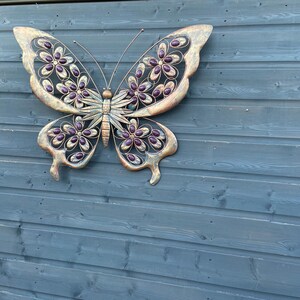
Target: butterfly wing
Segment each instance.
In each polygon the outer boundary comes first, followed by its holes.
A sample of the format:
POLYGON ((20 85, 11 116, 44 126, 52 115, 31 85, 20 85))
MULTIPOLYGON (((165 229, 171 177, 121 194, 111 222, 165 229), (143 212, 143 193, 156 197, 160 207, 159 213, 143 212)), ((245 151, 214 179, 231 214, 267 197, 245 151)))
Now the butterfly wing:
POLYGON ((200 58, 200 51, 208 39, 213 29, 212 25, 194 25, 176 31, 170 34, 155 44, 157 47, 155 54, 154 47, 151 48, 141 57, 133 74, 128 74, 126 80, 123 84, 123 88, 128 90, 128 97, 132 99, 131 107, 132 113, 128 114, 128 117, 146 117, 156 115, 167 111, 178 105, 185 96, 189 87, 189 79, 195 72, 199 66, 200 58))
POLYGON ((159 162, 165 157, 171 155, 177 151, 177 141, 175 135, 165 126, 149 119, 140 118, 142 119, 131 118, 128 125, 121 130, 116 128, 113 132, 114 141, 117 153, 123 166, 129 170, 133 171, 137 171, 148 167, 152 172, 152 177, 150 182, 153 186, 159 181, 160 177, 159 162))
POLYGON ((159 162, 165 157, 174 154, 178 147, 175 135, 165 126, 159 123, 144 118, 165 112, 177 105, 185 96, 189 87, 189 79, 198 68, 200 60, 200 51, 209 37, 212 31, 212 26, 208 25, 197 25, 181 29, 167 36, 156 43, 157 46, 156 53, 152 56, 153 48, 151 48, 142 55, 138 62, 134 73, 130 74, 131 69, 125 77, 127 86, 123 86, 123 90, 128 92, 127 98, 131 103, 125 107, 132 111, 126 115, 130 123, 127 127, 122 130, 116 130, 114 134, 115 146, 119 157, 123 166, 130 170, 137 171, 148 167, 152 172, 151 184, 155 184, 160 180, 159 162))
POLYGON ((42 148, 50 153, 53 157, 53 164, 51 168, 51 174, 58 181, 59 175, 58 169, 59 165, 64 164, 74 168, 83 168, 91 158, 96 148, 100 135, 100 130, 99 126, 102 119, 102 98, 93 80, 86 69, 72 52, 61 42, 52 36, 42 31, 33 28, 25 27, 15 27, 14 32, 15 36, 23 51, 23 63, 25 68, 30 75, 30 84, 33 91, 37 98, 50 107, 58 111, 74 115, 67 116, 51 122, 44 127, 39 134, 38 143, 42 148))

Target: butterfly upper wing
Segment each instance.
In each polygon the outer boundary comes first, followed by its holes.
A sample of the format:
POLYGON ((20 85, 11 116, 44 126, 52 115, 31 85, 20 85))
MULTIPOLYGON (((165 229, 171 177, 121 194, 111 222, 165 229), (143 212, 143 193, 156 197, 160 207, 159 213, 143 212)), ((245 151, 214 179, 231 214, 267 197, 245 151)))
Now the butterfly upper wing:
POLYGON ((15 27, 14 32, 15 36, 23 51, 23 63, 25 68, 30 75, 30 84, 33 91, 37 98, 50 107, 58 111, 74 115, 70 115, 51 122, 44 127, 39 134, 38 139, 38 144, 53 156, 53 163, 50 170, 53 177, 57 180, 59 179, 58 165, 64 164, 74 168, 81 168, 86 165, 94 153, 101 133, 99 126, 102 119, 101 114, 102 98, 88 72, 71 51, 61 42, 49 34, 33 28, 25 27, 15 27), (74 143, 70 142, 73 137, 74 143))
POLYGON ((129 96, 134 98, 133 102, 137 99, 137 104, 133 103, 132 113, 128 114, 128 117, 146 117, 156 115, 168 111, 178 104, 185 96, 189 87, 189 79, 195 72, 199 66, 200 58, 200 51, 208 39, 213 29, 212 25, 195 25, 175 31, 159 41, 157 51, 153 55, 153 49, 147 52, 140 60, 134 74, 127 77, 127 81, 129 96), (138 89, 134 90, 135 86, 138 89), (143 91, 140 90, 142 86, 143 91))

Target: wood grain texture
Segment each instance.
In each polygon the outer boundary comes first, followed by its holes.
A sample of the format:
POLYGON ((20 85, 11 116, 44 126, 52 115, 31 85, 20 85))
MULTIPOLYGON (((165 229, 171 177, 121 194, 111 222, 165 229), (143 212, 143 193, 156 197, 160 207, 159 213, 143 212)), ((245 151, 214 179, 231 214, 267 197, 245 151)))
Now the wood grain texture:
POLYGON ((300 126, 300 51, 300 3, 294 0, 276 1, 267 0, 255 1, 241 0, 173 1, 136 1, 23 5, 2 5, 0 11, 0 300, 61 300, 65 299, 146 300, 292 300, 300 299, 300 202, 299 198, 300 184, 299 142, 300 126), (49 175, 50 157, 39 148, 36 142, 37 134, 43 125, 62 115, 46 107, 32 95, 27 74, 21 63, 21 52, 12 34, 13 26, 30 26, 45 30, 70 45, 92 74, 99 86, 103 85, 99 73, 90 58, 72 44, 74 38, 90 49, 105 71, 109 75, 123 50, 139 28, 146 28, 144 32, 126 55, 116 75, 113 86, 117 86, 122 77, 142 51, 159 38, 181 27, 205 22, 214 26, 213 34, 202 51, 200 68, 192 79, 187 97, 179 106, 169 112, 154 118, 172 129, 178 138, 179 148, 178 153, 162 162, 162 179, 156 187, 148 185, 149 171, 129 172, 120 165, 112 145, 105 150, 100 146, 88 167, 82 170, 62 169, 62 182, 54 182, 49 175))

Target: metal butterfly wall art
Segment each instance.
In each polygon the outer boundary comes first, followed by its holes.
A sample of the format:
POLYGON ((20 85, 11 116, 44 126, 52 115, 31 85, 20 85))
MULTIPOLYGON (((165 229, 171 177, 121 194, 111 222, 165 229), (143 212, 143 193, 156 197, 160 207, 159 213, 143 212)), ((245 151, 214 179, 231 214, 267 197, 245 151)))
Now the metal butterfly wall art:
MULTIPOLYGON (((128 71, 116 90, 112 91, 110 87, 113 76, 125 52, 118 62, 108 84, 100 66, 92 55, 91 56, 101 72, 105 82, 102 93, 87 69, 67 46, 54 37, 47 33, 30 27, 15 27, 14 32, 16 39, 23 51, 23 63, 25 68, 30 75, 30 85, 36 97, 48 106, 67 115, 51 122, 42 128, 38 136, 38 144, 53 156, 53 161, 50 172, 55 180, 59 180, 59 165, 66 165, 73 168, 83 168, 89 161, 95 152, 98 142, 102 139, 103 147, 107 146, 112 136, 117 154, 123 166, 129 170, 137 171, 148 167, 152 172, 150 184, 155 185, 160 179, 159 161, 175 153, 178 146, 175 135, 165 126, 147 118, 166 112, 179 104, 186 94, 189 88, 189 79, 197 70, 200 60, 200 51, 208 39, 212 31, 212 25, 194 25, 176 31, 154 43, 149 49, 144 52, 128 71)), ((85 47, 77 43, 83 50, 90 54, 85 47)), ((136 38, 136 36, 125 50, 126 51, 136 38)))

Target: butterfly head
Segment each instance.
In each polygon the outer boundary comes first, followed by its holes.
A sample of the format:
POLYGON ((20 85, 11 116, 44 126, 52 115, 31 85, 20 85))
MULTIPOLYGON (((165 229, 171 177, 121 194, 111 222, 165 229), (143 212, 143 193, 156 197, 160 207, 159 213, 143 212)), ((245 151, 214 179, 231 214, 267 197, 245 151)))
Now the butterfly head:
POLYGON ((103 100, 104 99, 111 99, 112 97, 112 93, 110 89, 104 89, 102 93, 103 100))

